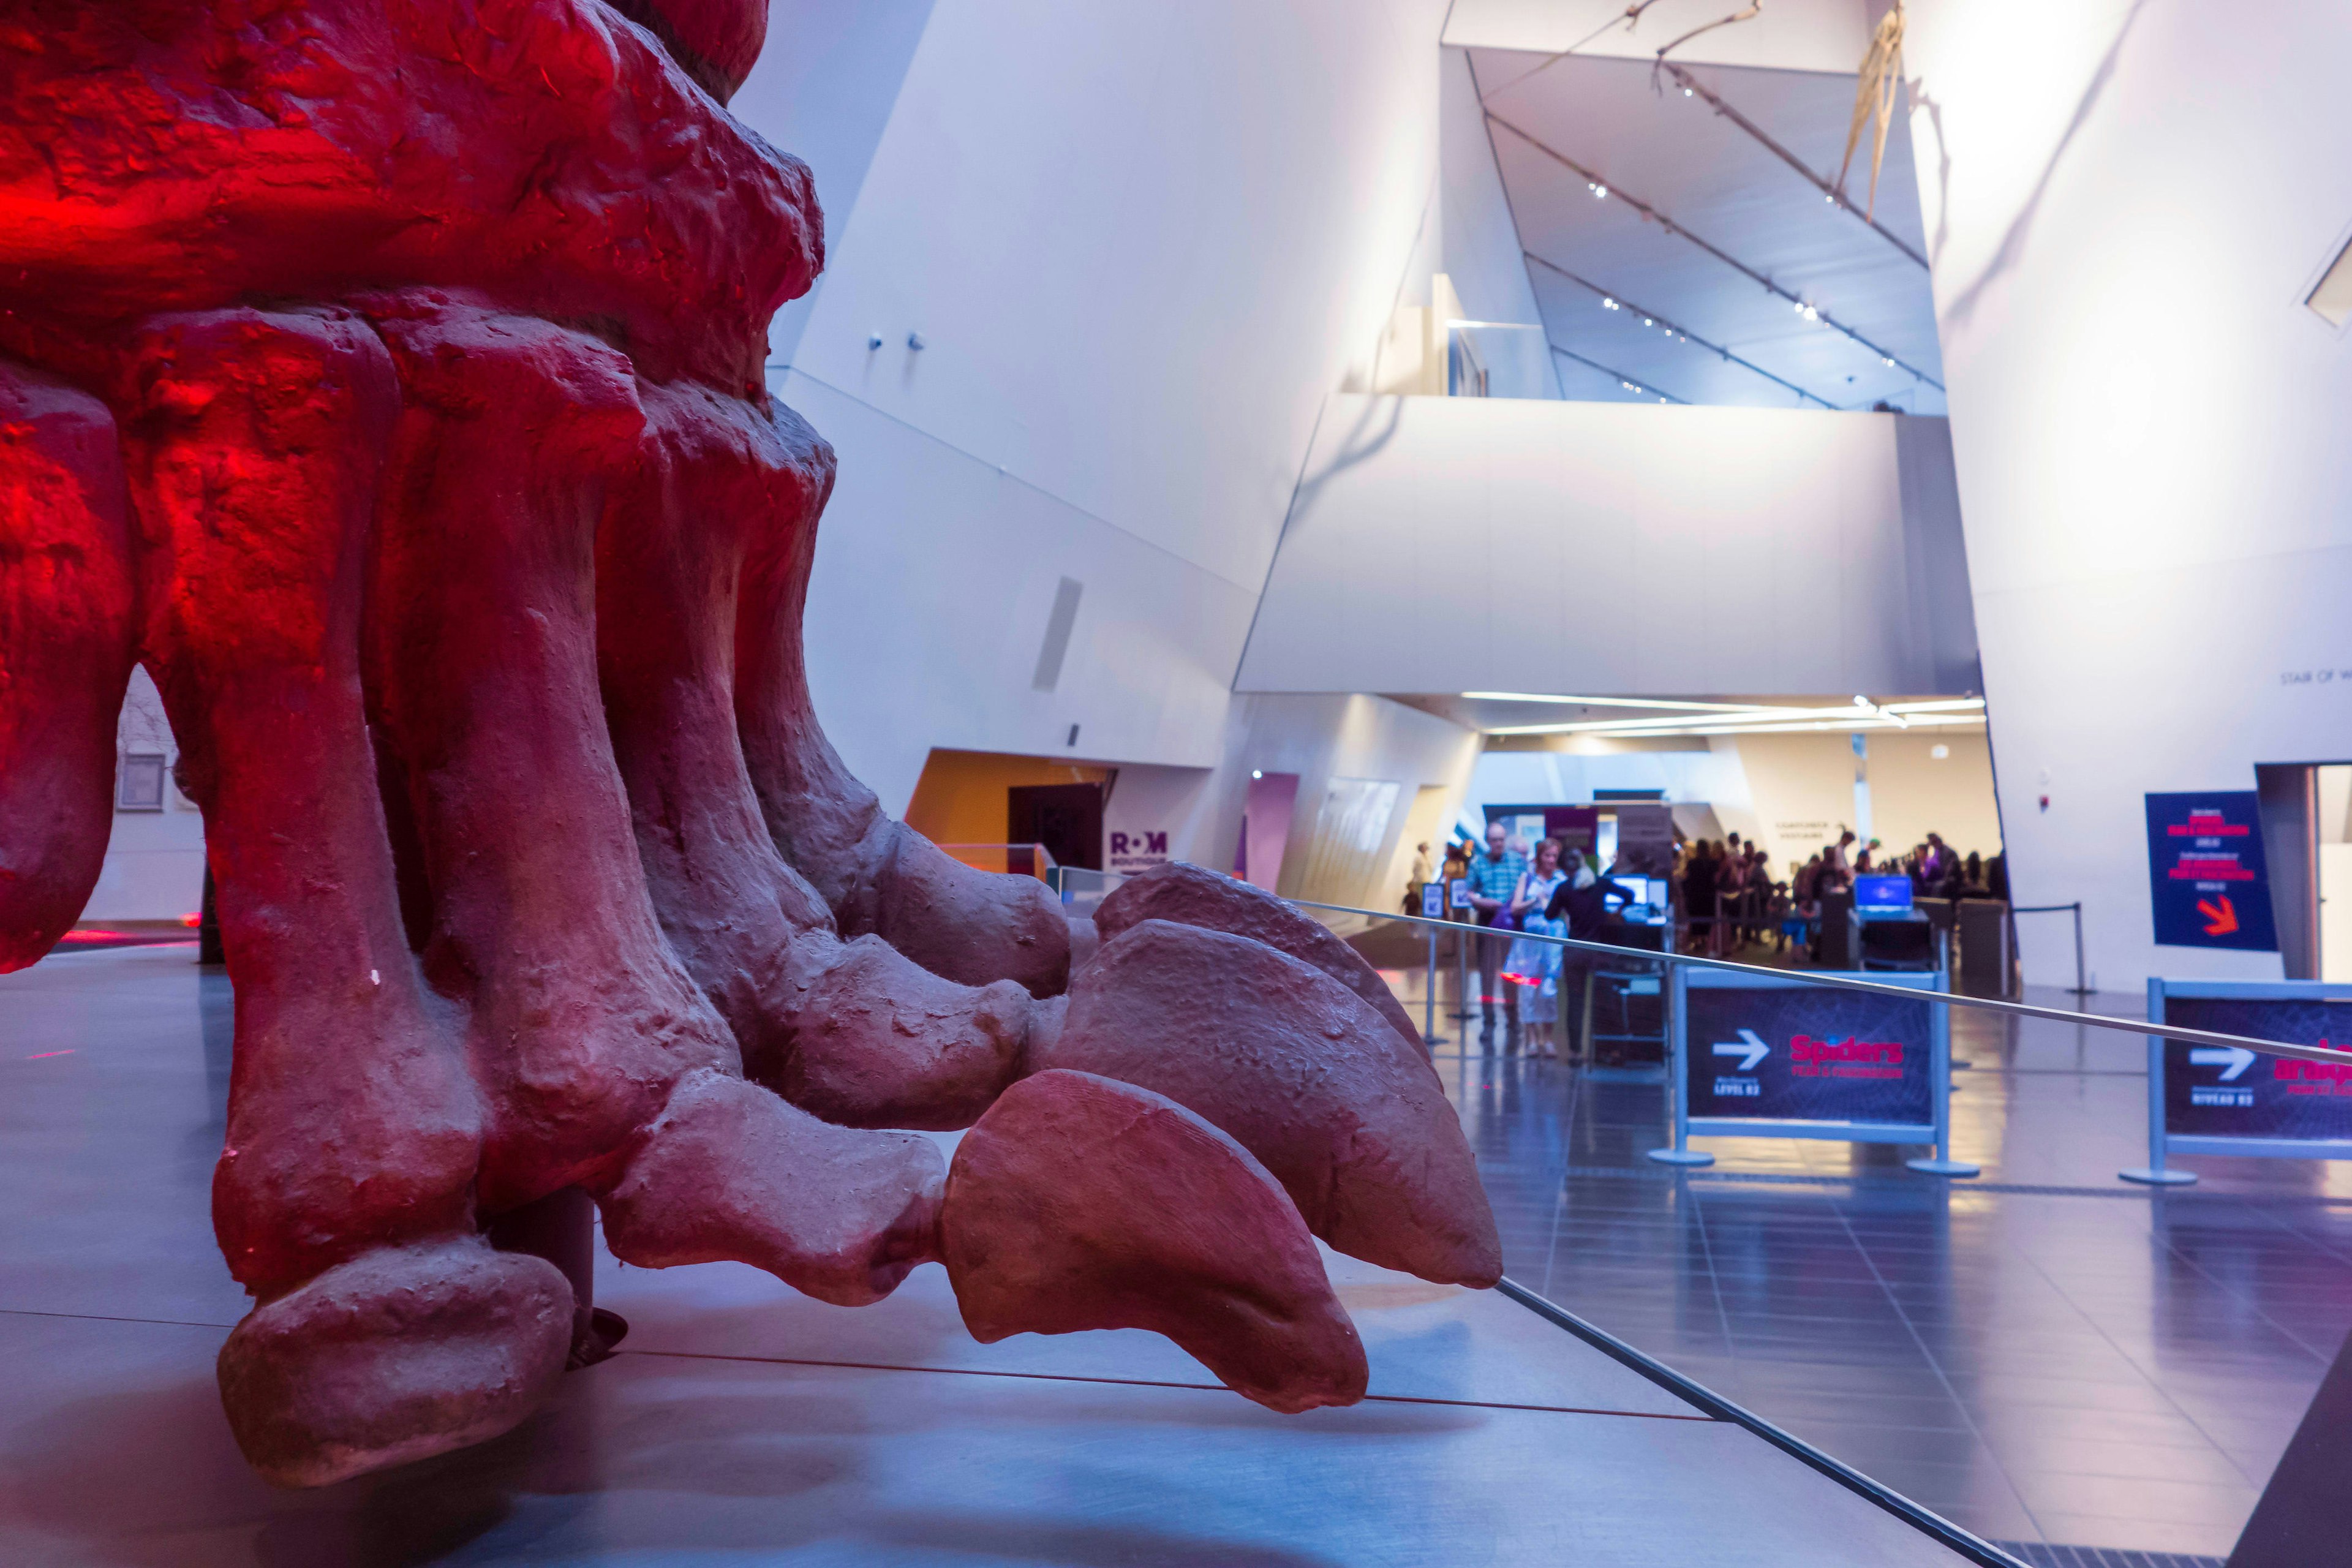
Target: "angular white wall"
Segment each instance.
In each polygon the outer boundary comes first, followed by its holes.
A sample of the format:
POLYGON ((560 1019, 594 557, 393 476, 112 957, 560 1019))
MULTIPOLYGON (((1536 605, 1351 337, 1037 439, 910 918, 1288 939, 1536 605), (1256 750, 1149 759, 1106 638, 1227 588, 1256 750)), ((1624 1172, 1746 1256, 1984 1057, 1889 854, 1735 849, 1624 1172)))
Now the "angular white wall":
MULTIPOLYGON (((1257 720, 1234 707, 1231 681, 1326 396, 1362 374, 1412 271, 1444 268, 1439 34, 1444 0, 1309 0, 1287 5, 1100 6, 1063 0, 902 0, 809 30, 888 112, 877 127, 810 122, 796 93, 829 102, 845 90, 804 59, 763 65, 735 107, 752 127, 809 157, 827 198, 832 264, 814 300, 779 338, 771 384, 836 446, 842 476, 821 535, 806 634, 819 714, 846 760, 894 809, 903 806, 932 746, 1227 771, 1257 720), (1068 648, 1051 690, 1033 681, 1062 579, 1082 584, 1068 648)), ((1198 810, 1224 812, 1229 778, 1203 780, 1198 810)), ((1409 746, 1391 763, 1356 760, 1401 778, 1418 765, 1409 746)), ((1184 836, 1204 847, 1232 827, 1203 818, 1184 836)), ((1488 238, 1481 257, 1507 261, 1516 242, 1488 238)), ((1297 722, 1330 726, 1340 715, 1300 712, 1297 722)), ((1469 225, 1508 220, 1492 202, 1469 225)))
POLYGON ((1975 689, 1974 638, 1943 421, 1894 416, 1542 401, 1348 397, 1335 400, 1319 433, 1236 683, 1241 690, 1438 692, 1488 690, 1667 696, 1965 693, 1975 689))
MULTIPOLYGON (((2340 6, 2263 0, 2223 7, 2098 0, 2057 7, 2024 0, 1915 0, 1909 8, 1913 120, 2004 822, 2022 902, 2086 902, 2091 966, 2107 990, 2136 989, 2147 974, 2253 978, 2280 973, 2277 958, 2153 946, 2141 796, 2148 791, 2253 788, 2256 763, 2352 760, 2352 344, 2300 302, 2352 228, 2352 33, 2340 6)), ((2025 932, 2029 977, 2047 983, 2072 972, 2065 932, 2025 932)))

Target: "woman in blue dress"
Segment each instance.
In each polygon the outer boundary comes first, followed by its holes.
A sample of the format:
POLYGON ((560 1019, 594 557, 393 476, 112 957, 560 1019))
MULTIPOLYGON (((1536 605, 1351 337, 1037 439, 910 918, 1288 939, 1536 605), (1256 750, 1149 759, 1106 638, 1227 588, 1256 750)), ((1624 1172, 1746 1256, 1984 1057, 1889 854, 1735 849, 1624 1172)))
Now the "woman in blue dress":
POLYGON ((1525 987, 1520 1002, 1520 1020, 1528 1028, 1527 1054, 1531 1058, 1558 1058, 1556 1026, 1559 1016, 1561 949, 1553 943, 1528 940, 1528 935, 1567 935, 1566 922, 1547 918, 1555 893, 1569 880, 1561 867, 1562 847, 1558 839, 1546 837, 1536 847, 1534 866, 1523 873, 1508 906, 1516 929, 1524 933, 1513 942, 1505 964, 1505 980, 1525 987))

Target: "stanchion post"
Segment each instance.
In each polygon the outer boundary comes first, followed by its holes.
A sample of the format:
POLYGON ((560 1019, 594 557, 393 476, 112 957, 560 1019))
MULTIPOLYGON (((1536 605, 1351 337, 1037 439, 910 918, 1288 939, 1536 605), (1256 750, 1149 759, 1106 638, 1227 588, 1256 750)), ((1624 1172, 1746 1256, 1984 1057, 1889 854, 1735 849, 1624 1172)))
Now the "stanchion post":
MULTIPOLYGON (((1935 1133, 1934 1156, 1906 1161, 1906 1168, 1922 1173, 1946 1177, 1971 1177, 1980 1174, 1979 1165, 1952 1159, 1950 1152, 1950 1099, 1951 1086, 1949 1004, 1938 999, 1931 1004, 1930 1078, 1935 1133)), ((1948 975, 1938 973, 1938 994, 1948 992, 1948 975)))
POLYGON ((1468 976, 1469 967, 1467 923, 1456 921, 1454 932, 1457 952, 1457 988, 1456 1007, 1454 1016, 1457 1023, 1465 1024, 1475 1016, 1470 1006, 1468 976))
POLYGON ((1438 956, 1437 928, 1434 924, 1425 927, 1427 941, 1427 960, 1425 971, 1424 1023, 1423 1036, 1425 1048, 1432 1048, 1443 1040, 1434 1033, 1435 1001, 1438 984, 1438 956))
MULTIPOLYGON (((2147 1037, 2149 1130, 2149 1161, 2146 1167, 2120 1171, 2120 1179, 2143 1185, 2169 1186, 2192 1184, 2199 1179, 2194 1173, 2171 1169, 2167 1166, 2167 1132, 2165 1116, 2166 1083, 2166 1046, 2163 1037, 2152 1034, 2147 1037)), ((2161 977, 2151 977, 2147 984, 2147 1017, 2152 1024, 2162 1025, 2166 1020, 2164 983, 2161 977)))
POLYGON ((2092 994, 2087 986, 2083 932, 2083 903, 2078 900, 2073 906, 2074 944, 2077 972, 2077 984, 2074 993, 2080 998, 2086 998, 2092 994))
POLYGON ((1685 1091, 1685 1064, 1687 1053, 1686 969, 1662 957, 1661 1003, 1668 1009, 1668 1048, 1666 1054, 1666 1102, 1671 1122, 1671 1146, 1648 1150, 1647 1157, 1656 1163, 1682 1166, 1704 1166, 1715 1163, 1715 1154, 1688 1149, 1688 1110, 1685 1091))

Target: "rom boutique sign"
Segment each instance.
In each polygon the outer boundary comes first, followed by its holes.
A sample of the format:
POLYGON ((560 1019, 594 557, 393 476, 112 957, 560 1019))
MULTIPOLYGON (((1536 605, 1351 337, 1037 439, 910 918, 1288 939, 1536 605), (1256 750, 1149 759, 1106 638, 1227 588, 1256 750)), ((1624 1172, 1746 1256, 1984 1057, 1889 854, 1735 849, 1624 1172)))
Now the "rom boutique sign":
POLYGON ((1112 831, 1108 834, 1108 869, 1113 872, 1135 873, 1170 862, 1169 834, 1166 830, 1112 831))

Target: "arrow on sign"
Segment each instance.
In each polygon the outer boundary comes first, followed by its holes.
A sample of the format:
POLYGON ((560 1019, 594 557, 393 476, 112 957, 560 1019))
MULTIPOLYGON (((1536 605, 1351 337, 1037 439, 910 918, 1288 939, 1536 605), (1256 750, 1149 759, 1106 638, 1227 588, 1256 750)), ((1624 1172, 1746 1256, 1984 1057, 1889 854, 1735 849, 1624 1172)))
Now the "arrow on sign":
POLYGON ((1769 1047, 1751 1029, 1741 1029, 1739 1042, 1725 1042, 1713 1044, 1712 1052, 1717 1057, 1737 1056, 1744 1058, 1736 1070, 1743 1073, 1752 1072, 1769 1051, 1769 1047))
POLYGON ((2192 1047, 2189 1053, 2191 1065, 2224 1067, 2221 1082, 2234 1081, 2256 1060, 2256 1052, 2244 1047, 2192 1047))
POLYGON ((2217 900, 2200 900, 2196 906, 2199 912, 2206 917, 2209 922, 2204 929, 2207 935, 2216 936, 2236 932, 2240 928, 2233 904, 2229 897, 2225 895, 2217 900))

